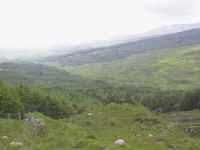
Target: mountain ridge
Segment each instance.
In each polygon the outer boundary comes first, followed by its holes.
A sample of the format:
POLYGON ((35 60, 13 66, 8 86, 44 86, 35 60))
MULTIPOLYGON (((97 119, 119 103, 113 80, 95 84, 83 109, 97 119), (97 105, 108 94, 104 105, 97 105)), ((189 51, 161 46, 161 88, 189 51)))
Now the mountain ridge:
POLYGON ((92 63, 106 62, 110 62, 114 60, 126 58, 126 57, 131 55, 135 53, 139 53, 147 51, 150 51, 158 49, 170 49, 187 46, 196 45, 200 44, 200 28, 196 28, 198 29, 194 29, 187 31, 179 32, 174 34, 164 35, 156 37, 153 37, 149 39, 145 39, 137 41, 129 42, 112 46, 105 47, 101 48, 91 49, 83 51, 79 51, 69 54, 57 56, 51 56, 44 59, 43 58, 43 62, 54 62, 63 65, 69 66, 78 65, 82 65, 92 63))

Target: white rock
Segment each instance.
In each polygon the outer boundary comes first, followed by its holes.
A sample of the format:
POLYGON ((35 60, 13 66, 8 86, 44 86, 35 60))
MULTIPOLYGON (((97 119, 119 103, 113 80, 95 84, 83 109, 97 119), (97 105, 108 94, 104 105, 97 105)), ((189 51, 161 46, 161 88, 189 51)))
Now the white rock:
POLYGON ((8 137, 7 136, 3 136, 3 137, 0 138, 2 139, 8 139, 8 137))
POLYGON ((92 113, 88 113, 88 116, 92 116, 93 114, 92 113))
POLYGON ((153 137, 153 135, 152 134, 148 134, 149 137, 153 137))
POLYGON ((22 146, 23 144, 24 143, 14 141, 9 144, 11 145, 22 146))
POLYGON ((46 124, 40 120, 33 117, 30 118, 27 118, 24 120, 26 123, 34 125, 36 127, 44 126, 46 124))
POLYGON ((125 141, 123 139, 119 139, 115 141, 114 144, 116 145, 120 145, 125 144, 125 141))

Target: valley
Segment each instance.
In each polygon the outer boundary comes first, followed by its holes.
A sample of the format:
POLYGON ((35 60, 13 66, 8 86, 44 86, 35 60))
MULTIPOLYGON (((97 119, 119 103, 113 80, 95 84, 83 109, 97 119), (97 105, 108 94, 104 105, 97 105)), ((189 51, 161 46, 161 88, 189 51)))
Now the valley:
POLYGON ((30 59, 20 58, 12 60, 2 59, 0 65, 0 144, 1 150, 83 150, 200 150, 200 110, 200 33, 199 24, 193 25, 177 25, 170 27, 166 27, 147 33, 132 37, 126 38, 119 42, 114 41, 94 46, 93 45, 83 47, 79 46, 72 48, 68 51, 64 48, 57 48, 53 54, 40 57, 35 56, 30 59))

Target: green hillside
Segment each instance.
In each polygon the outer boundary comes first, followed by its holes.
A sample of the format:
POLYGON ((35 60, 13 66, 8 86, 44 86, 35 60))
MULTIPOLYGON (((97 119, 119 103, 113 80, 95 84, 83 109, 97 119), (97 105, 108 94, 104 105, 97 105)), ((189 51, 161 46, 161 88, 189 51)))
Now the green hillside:
POLYGON ((29 84, 42 87, 52 87, 62 89, 60 88, 80 89, 85 88, 104 87, 106 86, 103 81, 96 81, 84 78, 77 75, 72 75, 69 73, 60 69, 58 69, 54 67, 50 67, 46 65, 30 63, 14 63, 10 62, 12 63, 1 63, 0 66, 0 80, 2 80, 11 83, 20 83, 29 84))
POLYGON ((200 51, 200 45, 192 46, 174 49, 170 49, 156 50, 147 52, 139 53, 134 54, 124 59, 116 60, 111 62, 87 64, 85 65, 70 67, 65 67, 65 70, 75 75, 79 75, 85 78, 96 80, 102 80, 113 86, 119 86, 148 87, 159 88, 164 90, 168 89, 172 89, 181 90, 195 88, 200 86, 200 51))
MULTIPOLYGON (((121 105, 113 104, 97 108, 96 110, 91 110, 90 113, 85 113, 68 119, 60 120, 55 120, 37 113, 26 114, 28 116, 37 118, 45 123, 44 129, 44 133, 36 135, 32 135, 32 127, 22 120, 10 120, 0 119, 0 129, 0 144, 1 150, 45 150, 47 149, 52 150, 56 149, 61 150, 67 149, 68 150, 100 150, 104 149, 113 150, 167 150, 200 150, 200 140, 192 135, 186 133, 182 133, 183 129, 178 124, 171 121, 166 121, 148 111, 148 110, 141 106, 134 106, 126 104, 121 105), (122 139, 126 142, 120 146, 113 143, 118 139, 122 139), (21 143, 23 145, 11 145, 13 141, 21 143)), ((199 115, 199 110, 194 113, 199 115)), ((199 132, 194 132, 198 135, 199 135, 199 132)))

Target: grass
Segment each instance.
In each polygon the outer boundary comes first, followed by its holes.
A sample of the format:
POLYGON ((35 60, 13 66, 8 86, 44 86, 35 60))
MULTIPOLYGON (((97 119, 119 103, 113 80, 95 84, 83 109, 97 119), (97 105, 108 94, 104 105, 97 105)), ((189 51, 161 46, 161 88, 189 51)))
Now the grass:
MULTIPOLYGON (((78 150, 76 149, 85 150, 100 150, 104 149, 113 150, 153 150, 157 149, 162 150, 200 150, 200 140, 191 136, 191 135, 181 133, 181 127, 174 125, 172 127, 173 120, 164 120, 162 115, 161 117, 150 112, 142 106, 135 106, 127 104, 117 105, 119 104, 110 104, 90 111, 90 116, 87 112, 82 114, 61 120, 55 120, 37 113, 28 114, 28 116, 33 116, 45 122, 47 131, 45 135, 37 136, 31 136, 30 133, 31 127, 22 121, 14 120, 8 120, 0 119, 0 137, 4 136, 8 136, 8 139, 0 139, 0 144, 1 150, 47 150, 45 149, 54 150, 78 150), (123 145, 114 145, 113 142, 121 137, 127 143, 123 145), (23 146, 11 146, 9 143, 13 141, 23 142, 23 146), (152 133, 153 137, 147 135, 152 133)), ((170 119, 170 115, 164 116, 170 119)), ((199 112, 194 112, 194 114, 199 114, 199 112)))

